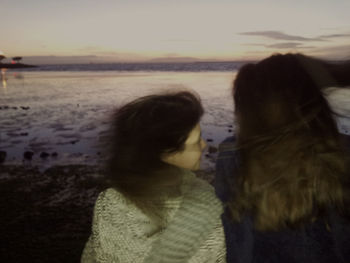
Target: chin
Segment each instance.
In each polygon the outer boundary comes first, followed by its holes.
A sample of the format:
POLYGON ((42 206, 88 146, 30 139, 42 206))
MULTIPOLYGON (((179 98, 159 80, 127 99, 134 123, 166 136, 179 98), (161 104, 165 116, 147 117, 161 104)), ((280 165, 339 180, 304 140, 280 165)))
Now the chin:
POLYGON ((193 167, 189 170, 195 171, 198 171, 200 168, 200 163, 197 164, 193 167))

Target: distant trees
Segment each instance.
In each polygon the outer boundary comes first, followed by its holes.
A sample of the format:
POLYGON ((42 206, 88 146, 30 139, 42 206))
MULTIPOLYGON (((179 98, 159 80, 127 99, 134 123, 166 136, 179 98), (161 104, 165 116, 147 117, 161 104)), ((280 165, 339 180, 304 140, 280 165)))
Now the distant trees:
POLYGON ((11 59, 17 63, 19 63, 22 59, 22 57, 16 56, 18 57, 14 57, 11 59))
POLYGON ((1 62, 4 58, 7 58, 3 55, 0 55, 0 64, 1 62))

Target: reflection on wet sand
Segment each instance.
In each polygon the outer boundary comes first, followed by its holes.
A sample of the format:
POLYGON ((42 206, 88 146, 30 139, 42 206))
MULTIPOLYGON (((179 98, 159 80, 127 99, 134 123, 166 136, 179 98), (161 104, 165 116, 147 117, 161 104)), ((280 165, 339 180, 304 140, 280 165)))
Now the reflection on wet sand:
POLYGON ((7 69, 3 68, 1 70, 1 80, 2 86, 4 90, 5 93, 7 90, 7 81, 6 74, 6 70, 7 69))
POLYGON ((13 79, 22 80, 24 79, 24 75, 20 73, 16 72, 14 72, 9 76, 8 74, 10 73, 5 72, 8 70, 5 68, 1 68, 1 72, 0 76, 1 86, 4 94, 7 94, 8 88, 8 83, 9 79, 13 79))

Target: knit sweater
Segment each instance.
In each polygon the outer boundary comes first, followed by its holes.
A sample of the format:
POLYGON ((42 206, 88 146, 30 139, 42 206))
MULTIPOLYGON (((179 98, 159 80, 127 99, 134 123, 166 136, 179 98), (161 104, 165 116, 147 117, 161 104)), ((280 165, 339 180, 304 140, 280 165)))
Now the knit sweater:
POLYGON ((160 202, 163 213, 165 225, 162 229, 158 230, 154 221, 117 190, 110 188, 100 194, 95 204, 91 237, 86 244, 81 259, 82 263, 94 262, 109 263, 115 262, 130 263, 146 262, 153 263, 161 262, 196 263, 226 262, 224 233, 220 217, 222 210, 222 205, 215 195, 213 187, 203 180, 196 178, 192 172, 185 172, 183 179, 180 196, 160 202))
MULTIPOLYGON (((290 229, 285 229, 278 231, 258 231, 254 229, 252 216, 246 216, 239 222, 232 222, 228 208, 225 208, 225 212, 222 216, 227 248, 227 262, 242 263, 262 263, 266 262, 271 263, 295 263, 299 262, 316 263, 346 263, 350 262, 350 220, 342 216, 331 210, 328 219, 329 226, 327 227, 323 220, 319 219, 312 223, 306 225, 301 229, 296 230, 290 229)), ((236 182, 237 170, 240 164, 240 158, 239 153, 235 148, 235 137, 229 137, 220 146, 220 153, 217 162, 216 170, 215 187, 217 195, 224 203, 228 202, 230 198, 234 194, 228 185, 236 182)), ((344 140, 345 143, 350 142, 349 137, 344 140)))

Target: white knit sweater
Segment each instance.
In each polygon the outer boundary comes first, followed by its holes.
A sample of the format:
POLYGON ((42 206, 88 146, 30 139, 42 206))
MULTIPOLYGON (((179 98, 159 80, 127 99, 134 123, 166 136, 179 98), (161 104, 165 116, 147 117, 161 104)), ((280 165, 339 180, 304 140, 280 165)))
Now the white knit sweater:
POLYGON ((103 263, 121 262, 126 263, 158 263, 162 262, 185 263, 198 263, 225 262, 226 252, 224 233, 221 221, 222 207, 220 202, 215 196, 213 187, 203 180, 196 178, 194 174, 189 172, 184 175, 183 185, 181 186, 182 196, 164 201, 161 206, 164 210, 165 228, 157 232, 157 227, 148 216, 120 193, 114 189, 110 188, 100 194, 95 205, 92 229, 92 233, 86 245, 81 258, 82 263, 96 262, 103 263))

